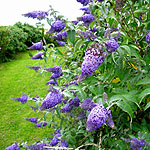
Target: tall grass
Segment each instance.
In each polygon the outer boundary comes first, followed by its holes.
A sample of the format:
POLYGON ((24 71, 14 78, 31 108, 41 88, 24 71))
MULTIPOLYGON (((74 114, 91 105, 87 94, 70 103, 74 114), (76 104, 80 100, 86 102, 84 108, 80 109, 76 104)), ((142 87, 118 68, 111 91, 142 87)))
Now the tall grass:
MULTIPOLYGON (((26 104, 20 104, 20 102, 11 100, 11 98, 16 98, 22 96, 22 92, 26 94, 30 94, 31 97, 35 97, 36 95, 44 97, 47 93, 49 87, 45 84, 49 79, 50 74, 46 74, 45 77, 43 74, 37 73, 35 71, 28 68, 25 66, 36 66, 40 64, 44 64, 44 60, 35 60, 29 59, 29 54, 27 53, 21 53, 19 54, 18 54, 16 59, 11 62, 0 64, 0 120, 1 118, 0 125, 0 149, 2 150, 9 146, 16 141, 16 142, 20 143, 23 139, 23 141, 28 141, 30 144, 37 141, 45 136, 46 137, 50 137, 50 133, 53 129, 46 127, 41 128, 37 128, 33 126, 34 124, 25 120, 25 118, 35 117, 37 114, 26 104)), ((51 60, 46 64, 50 67, 54 66, 56 64, 53 64, 51 60)), ((36 54, 36 50, 31 53, 36 54)))

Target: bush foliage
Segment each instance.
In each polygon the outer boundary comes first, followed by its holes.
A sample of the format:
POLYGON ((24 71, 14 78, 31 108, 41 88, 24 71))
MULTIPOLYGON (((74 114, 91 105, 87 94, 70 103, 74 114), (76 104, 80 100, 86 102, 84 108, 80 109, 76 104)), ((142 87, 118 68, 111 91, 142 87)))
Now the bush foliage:
MULTIPOLYGON (((62 65, 49 68, 49 65, 42 66, 38 71, 42 73, 45 72, 50 73, 50 90, 46 97, 40 97, 34 101, 38 113, 44 112, 43 124, 55 128, 54 138, 50 140, 43 140, 30 146, 23 142, 19 147, 31 149, 35 146, 36 147, 44 146, 56 148, 61 147, 67 147, 75 149, 83 148, 92 150, 99 149, 110 149, 112 150, 131 149, 135 150, 144 148, 148 150, 150 143, 150 115, 149 111, 150 107, 150 68, 149 70, 150 60, 149 56, 150 50, 150 21, 150 4, 148 0, 130 0, 126 1, 114 0, 102 0, 84 1, 76 0, 85 6, 83 16, 77 18, 76 24, 64 19, 63 16, 59 16, 51 7, 50 12, 50 18, 46 18, 51 27, 47 34, 51 36, 57 36, 58 32, 67 31, 67 40, 63 47, 65 52, 61 51, 51 43, 44 43, 43 53, 40 53, 40 60, 42 56, 46 62, 49 54, 56 64, 63 57, 64 61, 62 65), (51 120, 45 115, 51 112, 52 118, 51 120)), ((62 37, 61 42, 65 42, 62 37)), ((20 97, 19 101, 23 101, 20 97)))

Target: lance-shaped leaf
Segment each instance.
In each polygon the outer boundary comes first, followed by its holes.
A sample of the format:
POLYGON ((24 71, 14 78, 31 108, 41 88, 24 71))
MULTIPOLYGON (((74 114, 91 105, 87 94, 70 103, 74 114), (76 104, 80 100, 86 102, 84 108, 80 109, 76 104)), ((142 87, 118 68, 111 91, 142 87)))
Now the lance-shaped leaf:
POLYGON ((72 44, 74 44, 75 38, 75 30, 68 30, 67 32, 67 36, 69 40, 72 44))
POLYGON ((139 96, 140 100, 140 104, 141 103, 145 96, 149 95, 150 93, 150 88, 147 88, 141 92, 139 96))
POLYGON ((124 112, 128 113, 131 118, 133 118, 133 111, 129 104, 127 102, 123 101, 120 101, 116 102, 117 106, 121 108, 124 112))
POLYGON ((136 85, 149 84, 150 84, 150 78, 146 78, 148 77, 144 78, 139 81, 138 81, 136 85))

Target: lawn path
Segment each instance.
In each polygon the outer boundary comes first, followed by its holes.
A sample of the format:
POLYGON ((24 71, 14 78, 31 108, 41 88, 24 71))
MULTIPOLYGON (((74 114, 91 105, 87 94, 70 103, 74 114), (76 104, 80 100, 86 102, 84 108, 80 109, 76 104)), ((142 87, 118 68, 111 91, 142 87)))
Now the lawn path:
MULTIPOLYGON (((44 136, 48 137, 49 135, 50 137, 50 131, 51 130, 46 127, 42 128, 44 129, 33 127, 34 124, 25 120, 24 118, 28 118, 37 116, 37 114, 29 107, 25 104, 20 104, 20 102, 14 101, 10 99, 12 98, 16 98, 22 96, 22 92, 26 94, 30 94, 33 97, 37 95, 45 97, 44 96, 47 94, 48 86, 44 84, 48 81, 49 77, 49 75, 43 76, 45 75, 40 75, 40 73, 36 73, 35 71, 28 68, 25 66, 36 66, 40 63, 42 63, 45 61, 41 60, 35 60, 29 59, 29 54, 27 53, 22 53, 18 54, 16 59, 10 62, 6 63, 0 64, 0 116, 1 120, 0 127, 0 150, 2 150, 9 146, 16 141, 16 142, 27 141, 31 144, 33 141, 35 142, 42 138, 44 136)), ((35 53, 37 52, 32 52, 35 53)))

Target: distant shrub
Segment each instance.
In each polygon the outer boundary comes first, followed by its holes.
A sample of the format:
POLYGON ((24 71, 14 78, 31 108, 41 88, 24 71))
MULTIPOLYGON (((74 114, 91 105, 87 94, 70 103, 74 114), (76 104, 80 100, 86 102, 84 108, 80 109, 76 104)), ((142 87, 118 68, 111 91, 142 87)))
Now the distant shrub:
POLYGON ((0 62, 4 62, 9 61, 14 58, 17 52, 25 51, 27 49, 27 45, 25 43, 28 37, 28 34, 26 33, 21 29, 15 26, 10 26, 4 27, 6 26, 1 26, 0 29, 0 62))
POLYGON ((26 23, 22 24, 21 22, 17 22, 14 26, 19 28, 23 30, 23 32, 27 33, 28 37, 27 35, 27 41, 26 39, 25 43, 28 47, 32 45, 32 42, 37 43, 35 42, 39 42, 42 38, 42 34, 39 28, 33 26, 26 23))

